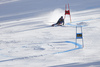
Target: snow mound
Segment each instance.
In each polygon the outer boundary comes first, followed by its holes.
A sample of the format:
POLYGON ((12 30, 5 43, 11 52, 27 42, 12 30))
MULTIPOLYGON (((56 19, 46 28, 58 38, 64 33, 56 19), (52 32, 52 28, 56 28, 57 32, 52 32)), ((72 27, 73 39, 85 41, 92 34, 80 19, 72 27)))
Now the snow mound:
POLYGON ((88 26, 88 23, 86 22, 81 22, 76 24, 79 25, 88 26))

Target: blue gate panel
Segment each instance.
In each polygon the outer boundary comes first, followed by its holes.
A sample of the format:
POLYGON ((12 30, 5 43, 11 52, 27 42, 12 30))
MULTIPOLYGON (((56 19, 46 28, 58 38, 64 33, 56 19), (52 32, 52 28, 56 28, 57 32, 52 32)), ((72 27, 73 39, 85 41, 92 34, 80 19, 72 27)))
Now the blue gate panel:
POLYGON ((76 39, 82 39, 82 33, 76 33, 76 39))

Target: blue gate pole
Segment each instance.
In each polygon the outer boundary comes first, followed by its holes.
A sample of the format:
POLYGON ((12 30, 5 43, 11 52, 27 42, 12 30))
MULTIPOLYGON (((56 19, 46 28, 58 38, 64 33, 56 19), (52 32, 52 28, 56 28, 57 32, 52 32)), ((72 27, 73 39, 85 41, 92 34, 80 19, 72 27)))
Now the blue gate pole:
MULTIPOLYGON (((77 32, 78 30, 77 29, 78 27, 76 26, 76 42, 77 44, 77 39, 82 39, 81 43, 82 41, 82 47, 84 47, 84 42, 83 37, 82 26, 79 27, 81 29, 80 33, 77 32), (79 36, 80 35, 82 36, 79 36)), ((77 47, 75 44, 75 49, 77 47)))
MULTIPOLYGON (((77 38, 77 25, 76 27, 76 36, 77 38)), ((77 43, 77 39, 76 38, 76 43, 77 43)), ((76 48, 77 48, 76 44, 75 47, 76 48)))
POLYGON ((82 37, 82 45, 84 49, 84 43, 83 36, 82 27, 81 25, 81 29, 82 37))

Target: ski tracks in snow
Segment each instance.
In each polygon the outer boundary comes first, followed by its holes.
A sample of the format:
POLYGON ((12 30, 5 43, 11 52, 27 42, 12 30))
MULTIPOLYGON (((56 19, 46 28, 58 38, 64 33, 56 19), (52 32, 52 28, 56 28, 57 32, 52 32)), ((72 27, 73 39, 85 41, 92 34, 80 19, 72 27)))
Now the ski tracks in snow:
POLYGON ((64 51, 53 53, 40 55, 29 56, 25 57, 21 57, 10 59, 5 60, 1 60, 0 62, 5 62, 10 61, 21 60, 33 58, 36 57, 34 58, 39 57, 49 55, 57 54, 64 53, 76 50, 84 48, 83 47, 83 46, 77 43, 70 41, 65 41, 65 43, 70 43, 75 45, 76 47, 77 45, 77 48, 71 49, 64 51))

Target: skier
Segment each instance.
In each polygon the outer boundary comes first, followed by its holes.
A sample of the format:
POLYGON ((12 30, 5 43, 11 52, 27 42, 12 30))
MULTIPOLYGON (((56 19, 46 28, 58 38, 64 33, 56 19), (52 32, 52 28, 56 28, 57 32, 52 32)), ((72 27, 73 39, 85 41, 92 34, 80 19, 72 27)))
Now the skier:
POLYGON ((57 22, 56 24, 52 24, 52 26, 56 26, 54 25, 60 26, 64 25, 64 20, 62 15, 57 22))

